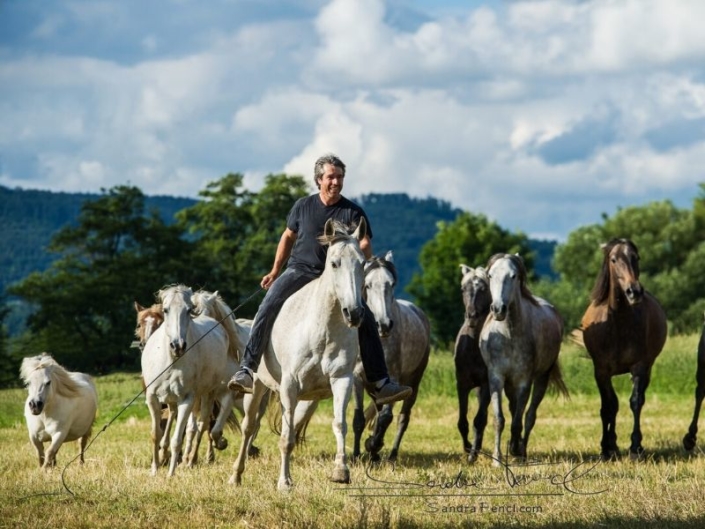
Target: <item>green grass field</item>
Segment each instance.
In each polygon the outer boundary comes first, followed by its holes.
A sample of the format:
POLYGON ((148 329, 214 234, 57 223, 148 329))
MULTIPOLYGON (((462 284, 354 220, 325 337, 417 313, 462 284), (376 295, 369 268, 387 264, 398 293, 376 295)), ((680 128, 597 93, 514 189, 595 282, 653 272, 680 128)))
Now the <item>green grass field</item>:
MULTIPOLYGON (((447 352, 433 352, 397 463, 369 467, 364 462, 351 466, 351 485, 338 485, 328 481, 335 449, 330 401, 323 402, 308 431, 307 443, 295 450, 292 466, 295 488, 286 494, 275 490, 279 469, 278 439, 264 424, 257 441, 263 455, 248 461, 241 488, 227 485, 241 435, 228 431, 229 448, 217 454, 216 462, 191 469, 179 467, 174 478, 168 479, 164 468, 156 478, 149 475, 151 451, 147 408, 141 396, 129 407, 124 408, 140 391, 139 374, 117 374, 97 379, 101 407, 83 468, 75 461, 76 443, 63 445, 55 471, 41 471, 28 438, 22 414, 25 390, 0 390, 0 527, 359 527, 581 527, 678 528, 705 526, 705 460, 700 449, 688 456, 680 444, 692 416, 697 336, 671 338, 655 365, 641 421, 647 458, 639 463, 625 457, 615 463, 598 462, 601 429, 598 398, 590 360, 575 345, 565 344, 561 353, 563 374, 572 396, 569 400, 549 394, 542 404, 529 446, 530 466, 511 461, 503 468, 494 468, 489 458, 481 458, 474 466, 466 463, 457 429, 457 401, 452 356, 447 352)), ((623 452, 628 448, 632 422, 628 399, 631 387, 628 375, 614 379, 620 396, 617 439, 623 452)), ((493 420, 491 416, 483 447, 490 453, 494 438, 493 420)), ((351 411, 349 407, 348 454, 352 448, 351 411)), ((475 397, 471 396, 471 421, 476 409, 475 397)), ((391 445, 394 424, 386 439, 391 445)), ((502 441, 509 440, 507 427, 502 441)))

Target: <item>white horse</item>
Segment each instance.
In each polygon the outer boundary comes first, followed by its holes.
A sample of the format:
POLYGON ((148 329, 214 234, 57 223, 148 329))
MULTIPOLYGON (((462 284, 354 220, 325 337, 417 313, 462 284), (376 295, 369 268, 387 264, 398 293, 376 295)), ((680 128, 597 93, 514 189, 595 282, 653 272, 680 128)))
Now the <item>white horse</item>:
MULTIPOLYGON (((165 320, 146 342, 141 359, 143 379, 147 385, 146 400, 152 420, 153 455, 151 471, 155 476, 160 463, 161 420, 161 404, 177 408, 176 426, 170 442, 171 454, 168 475, 173 477, 177 463, 180 459, 186 425, 195 404, 199 402, 199 429, 208 424, 214 399, 227 390, 226 383, 232 373, 233 363, 237 364, 237 348, 231 346, 227 330, 214 319, 204 314, 197 314, 191 289, 183 285, 177 285, 159 291, 158 296, 163 308, 165 320)), ((211 431, 211 436, 217 442, 215 435, 211 431)))
POLYGON ((491 399, 495 416, 495 444, 493 457, 495 466, 501 465, 501 436, 505 421, 502 409, 502 390, 506 392, 512 417, 509 449, 510 455, 525 458, 530 434, 535 424, 537 408, 541 402, 550 383, 566 396, 568 392, 562 378, 558 360, 562 339, 562 319, 554 307, 543 299, 532 295, 526 284, 527 278, 523 260, 518 255, 496 254, 489 260, 487 268, 492 300, 489 314, 480 334, 480 350, 484 361, 487 366, 491 399), (522 425, 527 402, 528 408, 522 433, 522 425))
POLYGON ((91 433, 97 410, 97 392, 92 378, 87 374, 68 371, 61 366, 46 352, 37 356, 25 358, 21 363, 20 375, 27 387, 28 395, 25 405, 25 415, 30 439, 36 450, 40 465, 47 469, 55 466, 57 453, 63 442, 78 440, 80 459, 80 463, 84 464, 84 451, 91 433), (51 442, 45 454, 43 442, 51 442))
POLYGON ((257 428, 259 403, 267 388, 279 392, 282 409, 282 425, 280 442, 281 468, 278 483, 279 490, 287 490, 294 484, 289 470, 291 454, 295 445, 296 433, 315 407, 310 403, 332 396, 334 413, 333 430, 337 444, 334 470, 330 480, 347 484, 350 478, 345 454, 346 411, 353 385, 353 372, 359 349, 357 326, 361 324, 364 313, 362 294, 364 257, 358 242, 367 234, 364 217, 351 237, 342 224, 329 220, 320 239, 322 244, 329 244, 324 272, 286 300, 274 324, 269 342, 256 375, 253 394, 245 396, 245 417, 242 423, 243 439, 230 482, 239 485, 244 471, 249 443, 257 428))
MULTIPOLYGON (((411 412, 417 398, 419 385, 428 363, 430 351, 430 322, 422 310, 409 301, 396 299, 394 293, 397 277, 397 273, 393 261, 393 254, 390 250, 383 258, 375 257, 366 264, 363 295, 376 320, 379 334, 384 349, 385 359, 389 374, 399 382, 412 388, 412 394, 403 401, 402 408, 397 420, 398 428, 388 459, 392 461, 396 460, 401 441, 408 426, 411 412)), ((393 418, 393 403, 382 406, 372 404, 363 412, 363 387, 366 382, 361 361, 357 362, 354 392, 356 405, 353 421, 354 440, 353 459, 360 456, 360 441, 365 425, 370 423, 376 418, 373 434, 365 441, 365 448, 373 461, 379 461, 379 452, 384 444, 384 436, 393 418)))

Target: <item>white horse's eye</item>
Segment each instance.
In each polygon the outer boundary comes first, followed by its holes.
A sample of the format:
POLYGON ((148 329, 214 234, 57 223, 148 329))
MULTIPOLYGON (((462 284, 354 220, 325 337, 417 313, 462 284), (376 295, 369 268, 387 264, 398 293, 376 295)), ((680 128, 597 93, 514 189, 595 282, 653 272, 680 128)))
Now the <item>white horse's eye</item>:
POLYGON ((335 261, 331 261, 331 265, 332 267, 337 269, 339 266, 339 262, 335 261))

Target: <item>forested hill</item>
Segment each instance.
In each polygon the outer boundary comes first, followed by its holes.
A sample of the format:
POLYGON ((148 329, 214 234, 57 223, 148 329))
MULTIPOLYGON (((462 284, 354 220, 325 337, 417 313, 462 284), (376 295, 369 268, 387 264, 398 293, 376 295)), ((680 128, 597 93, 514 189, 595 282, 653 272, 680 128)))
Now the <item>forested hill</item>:
MULTIPOLYGON (((0 187, 0 293, 4 292, 7 285, 24 278, 31 272, 45 270, 56 256, 47 251, 47 247, 54 234, 65 225, 75 223, 78 217, 82 203, 87 200, 95 200, 99 195, 15 189, 0 187)), ((410 281, 414 272, 418 271, 418 255, 423 245, 435 236, 437 221, 453 221, 460 210, 452 208, 448 203, 434 198, 416 199, 404 194, 368 194, 353 200, 361 204, 368 214, 374 230, 373 248, 376 254, 381 255, 392 249, 399 274, 397 295, 405 298, 404 288, 410 281)), ((176 212, 194 204, 194 199, 160 196, 146 196, 146 208, 157 210, 165 221, 170 222, 176 212)), ((536 273, 540 276, 553 275, 549 264, 556 243, 545 241, 531 241, 531 246, 536 252, 536 273)))

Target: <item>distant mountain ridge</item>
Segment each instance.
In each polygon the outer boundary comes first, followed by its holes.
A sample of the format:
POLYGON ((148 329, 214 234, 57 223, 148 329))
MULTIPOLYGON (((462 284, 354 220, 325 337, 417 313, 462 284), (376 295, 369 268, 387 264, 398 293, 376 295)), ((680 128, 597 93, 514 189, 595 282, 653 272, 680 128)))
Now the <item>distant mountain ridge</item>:
MULTIPOLYGON (((6 286, 22 279, 32 272, 46 270, 56 257, 46 250, 49 243, 58 230, 77 221, 83 202, 94 200, 102 195, 96 194, 55 192, 38 190, 10 189, 0 185, 0 293, 4 293, 6 286)), ((437 223, 441 221, 452 222, 461 210, 452 207, 446 202, 430 197, 423 199, 412 198, 403 193, 391 194, 369 194, 353 199, 365 208, 374 229, 374 249, 376 254, 381 255, 392 249, 399 274, 397 297, 405 298, 404 288, 410 281, 414 273, 419 271, 418 256, 424 244, 435 236, 437 223)), ((195 199, 166 196, 145 196, 146 210, 157 210, 166 222, 172 222, 175 213, 196 203, 195 199)), ((552 241, 530 241, 532 249, 536 250, 536 273, 540 276, 553 276, 550 263, 556 243, 552 241)))

